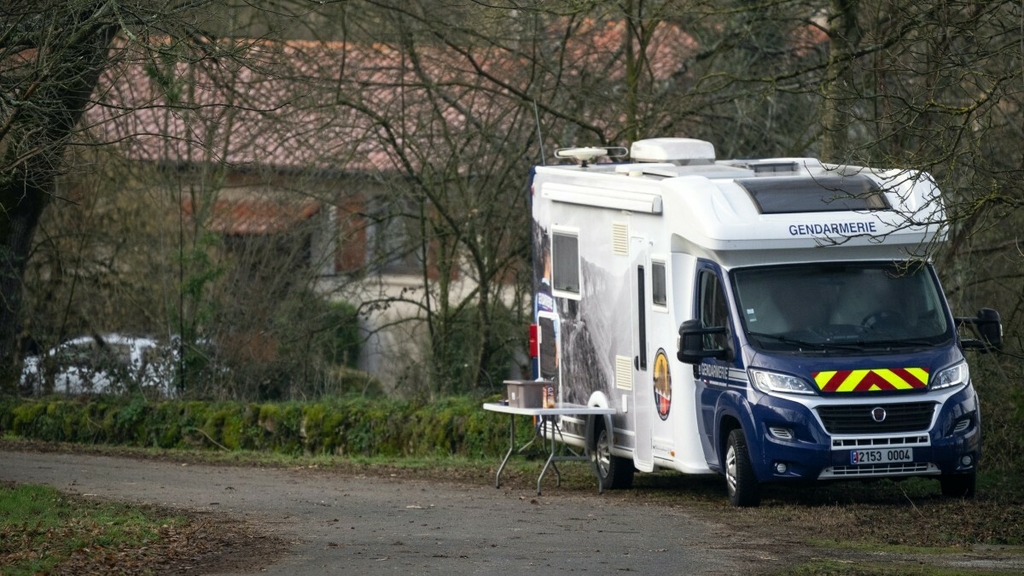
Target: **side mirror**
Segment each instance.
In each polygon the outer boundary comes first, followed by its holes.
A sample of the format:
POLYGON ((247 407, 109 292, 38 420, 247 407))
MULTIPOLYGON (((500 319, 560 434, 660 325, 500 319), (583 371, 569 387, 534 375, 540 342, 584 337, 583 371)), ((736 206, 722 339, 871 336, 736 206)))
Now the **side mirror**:
POLYGON ((995 309, 984 308, 979 311, 975 320, 975 324, 978 332, 982 340, 991 348, 997 350, 1001 350, 1003 330, 999 313, 995 309))
POLYGON ((983 308, 978 311, 976 318, 957 318, 957 326, 971 325, 980 339, 968 339, 960 341, 965 349, 974 349, 985 352, 1002 350, 1002 328, 1000 315, 995 309, 983 308))
POLYGON ((698 320, 687 320, 680 325, 677 343, 677 359, 684 363, 695 364, 699 363, 706 358, 714 358, 728 361, 731 355, 730 350, 726 348, 719 348, 709 349, 705 347, 706 335, 722 335, 727 334, 727 329, 723 327, 702 328, 698 320))

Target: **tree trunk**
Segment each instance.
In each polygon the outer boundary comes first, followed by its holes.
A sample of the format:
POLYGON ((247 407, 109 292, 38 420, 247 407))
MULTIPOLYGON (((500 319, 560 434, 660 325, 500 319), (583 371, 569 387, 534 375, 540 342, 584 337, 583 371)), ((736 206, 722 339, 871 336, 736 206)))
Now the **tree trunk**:
POLYGON ((44 210, 52 198, 57 176, 61 173, 64 154, 107 61, 117 27, 97 17, 105 2, 91 3, 91 11, 68 16, 68 24, 57 32, 64 35, 65 44, 47 44, 47 61, 56 62, 53 67, 34 71, 35 76, 21 83, 25 88, 22 92, 10 95, 26 104, 13 109, 5 119, 9 129, 3 142, 5 150, 0 169, 0 305, 0 356, 3 360, 0 376, 0 388, 13 389, 20 364, 19 354, 20 316, 23 299, 23 277, 34 234, 44 210), (90 27, 75 27, 73 22, 93 22, 90 27))

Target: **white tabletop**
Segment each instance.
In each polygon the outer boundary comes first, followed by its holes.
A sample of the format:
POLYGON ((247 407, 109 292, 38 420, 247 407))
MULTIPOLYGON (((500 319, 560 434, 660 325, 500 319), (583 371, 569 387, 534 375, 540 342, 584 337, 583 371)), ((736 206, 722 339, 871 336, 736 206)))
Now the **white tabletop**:
POLYGON ((483 403, 483 409, 491 411, 519 415, 542 416, 571 415, 613 415, 617 411, 613 408, 589 407, 584 405, 571 403, 557 403, 554 408, 524 408, 511 406, 499 403, 483 403))

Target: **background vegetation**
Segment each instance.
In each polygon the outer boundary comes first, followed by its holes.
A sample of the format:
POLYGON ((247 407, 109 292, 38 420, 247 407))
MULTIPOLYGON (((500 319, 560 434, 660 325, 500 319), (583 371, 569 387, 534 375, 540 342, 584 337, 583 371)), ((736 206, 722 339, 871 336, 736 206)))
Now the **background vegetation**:
POLYGON ((1003 312, 1006 352, 977 358, 971 366, 985 414, 985 465, 1008 470, 1021 465, 1024 254, 1019 243, 1024 165, 1021 125, 1024 78, 1024 34, 1020 2, 954 0, 941 3, 817 0, 767 2, 686 0, 455 2, 447 0, 372 0, 232 2, 193 0, 148 6, 117 0, 12 0, 0 16, 0 351, 3 390, 15 392, 22 358, 80 334, 116 331, 154 335, 179 345, 179 389, 190 398, 256 403, 334 397, 363 345, 386 326, 366 321, 383 310, 408 305, 418 326, 407 340, 418 346, 384 362, 401 366, 400 377, 369 388, 412 399, 489 393, 521 356, 528 304, 527 182, 530 165, 546 161, 558 145, 622 145, 651 136, 687 136, 712 141, 720 157, 815 156, 823 161, 927 169, 943 190, 948 208, 947 244, 920 248, 937 262, 954 311, 965 316, 986 305, 1003 312), (358 266, 326 280, 303 235, 243 240, 224 232, 213 208, 240 188, 267 190, 296 204, 311 199, 342 207, 358 196, 373 201, 343 218, 338 244, 375 232, 358 266), (415 281, 397 293, 377 290, 382 272, 398 266, 415 281), (161 122, 112 133, 108 128, 144 109, 161 122), (152 136, 170 154, 145 158, 152 136), (145 77, 125 82, 127 71, 139 69, 145 77), (455 279, 471 279, 472 289, 462 290, 455 279), (289 162, 263 151, 285 150, 289 162), (205 88, 224 97, 207 102, 205 88))
MULTIPOLYGON (((311 455, 403 457, 450 456, 493 459, 503 455, 508 447, 508 419, 480 409, 479 400, 457 396, 429 404, 381 398, 369 399, 357 396, 343 399, 327 399, 317 402, 255 403, 187 401, 149 402, 140 396, 133 399, 114 397, 0 401, 0 434, 45 441, 160 448, 258 451, 288 456, 311 455)), ((519 446, 533 438, 533 427, 526 418, 517 429, 519 446)))

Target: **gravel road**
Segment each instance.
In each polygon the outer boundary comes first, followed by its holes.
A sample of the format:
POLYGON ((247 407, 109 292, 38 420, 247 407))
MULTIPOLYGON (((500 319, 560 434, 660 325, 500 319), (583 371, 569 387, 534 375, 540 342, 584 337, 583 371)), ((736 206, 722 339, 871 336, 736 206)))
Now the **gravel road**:
POLYGON ((51 485, 60 490, 107 499, 186 509, 235 519, 288 541, 289 552, 252 574, 286 575, 341 574, 499 574, 610 573, 735 575, 757 573, 762 559, 779 553, 765 551, 720 526, 690 515, 685 509, 634 502, 616 493, 588 494, 546 486, 543 497, 530 490, 354 475, 307 469, 291 470, 188 464, 93 455, 0 451, 0 480, 51 485))

